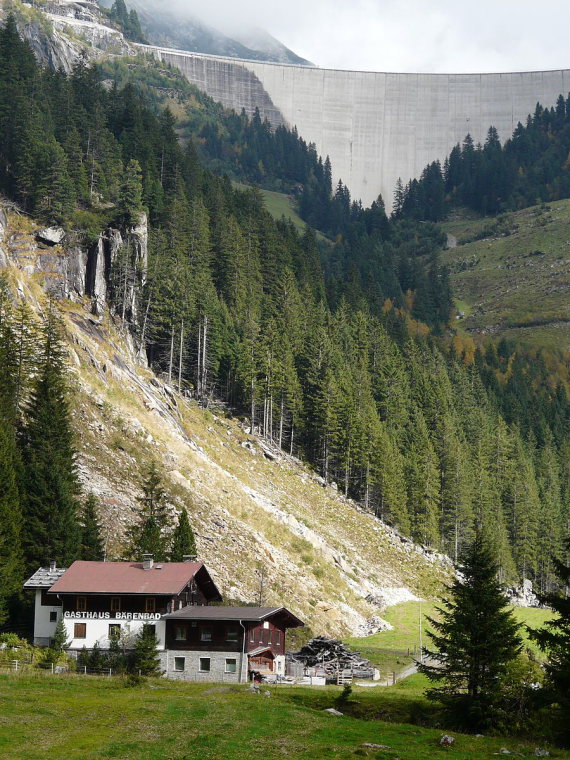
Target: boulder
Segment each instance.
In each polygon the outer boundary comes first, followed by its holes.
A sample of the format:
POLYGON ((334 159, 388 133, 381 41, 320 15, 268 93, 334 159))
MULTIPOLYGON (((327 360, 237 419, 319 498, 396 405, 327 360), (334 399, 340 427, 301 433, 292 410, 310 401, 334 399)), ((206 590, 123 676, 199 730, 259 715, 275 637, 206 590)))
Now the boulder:
POLYGON ((455 744, 455 739, 454 737, 449 735, 444 734, 440 736, 439 742, 440 746, 449 748, 455 744))
POLYGON ((334 716, 341 717, 345 714, 333 708, 328 708, 324 710, 324 711, 334 716))
POLYGON ((61 244, 65 236, 65 230, 60 227, 48 227, 42 229, 35 234, 38 241, 49 245, 56 245, 61 244))

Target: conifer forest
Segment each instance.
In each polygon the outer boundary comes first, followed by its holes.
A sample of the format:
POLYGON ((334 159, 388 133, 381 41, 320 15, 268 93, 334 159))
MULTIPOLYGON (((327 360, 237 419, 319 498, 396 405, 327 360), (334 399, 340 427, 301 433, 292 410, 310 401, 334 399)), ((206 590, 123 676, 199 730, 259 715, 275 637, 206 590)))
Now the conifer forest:
MULTIPOLYGON (((566 160, 570 144, 570 104, 562 96, 554 108, 540 107, 503 147, 491 128, 485 146, 474 146, 469 137, 451 153, 444 167, 434 163, 407 186, 397 186, 394 214, 388 216, 381 198, 365 209, 342 182, 333 187, 330 162, 291 130, 210 105, 210 119, 178 125, 172 112, 161 109, 136 82, 109 82, 111 69, 79 62, 70 75, 40 67, 11 19, 0 31, 0 194, 40 221, 79 231, 88 244, 105 227, 134 228, 146 214, 149 225, 149 267, 143 272, 126 244, 109 272, 113 313, 154 368, 176 389, 204 403, 223 403, 272 444, 310 464, 327 481, 415 541, 457 558, 481 526, 495 549, 502 582, 530 578, 545 594, 557 588, 556 558, 562 559, 570 522, 570 412, 568 366, 563 354, 490 338, 477 342, 454 331, 455 312, 448 274, 437 257, 446 240, 437 223, 456 204, 487 214, 569 195, 566 160), (295 193, 306 230, 270 216, 258 187, 295 193)), ((36 325, 25 305, 13 302, 5 286, 0 294, 0 365, 2 414, 0 428, 0 590, 5 608, 19 591, 25 572, 54 557, 61 564, 89 554, 88 511, 74 471, 74 445, 69 421, 63 341, 55 307, 36 325)), ((128 16, 134 36, 140 38, 140 27, 128 16)))

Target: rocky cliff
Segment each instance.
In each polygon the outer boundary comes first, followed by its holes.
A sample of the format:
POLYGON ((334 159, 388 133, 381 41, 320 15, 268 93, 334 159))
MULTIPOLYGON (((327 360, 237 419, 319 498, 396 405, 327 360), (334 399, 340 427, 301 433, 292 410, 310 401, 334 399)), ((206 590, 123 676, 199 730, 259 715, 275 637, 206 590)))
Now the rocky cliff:
POLYGON ((268 604, 285 604, 309 623, 311 630, 334 635, 370 633, 378 628, 383 607, 400 601, 437 594, 451 569, 447 559, 405 540, 357 504, 345 498, 297 460, 287 456, 250 434, 246 424, 219 409, 205 409, 179 394, 144 364, 122 323, 107 307, 108 272, 124 240, 142 267, 146 258, 146 220, 131 230, 108 229, 91 245, 82 244, 80 235, 52 229, 40 230, 28 217, 1 210, 0 215, 0 263, 19 297, 25 298, 39 312, 43 307, 46 289, 59 295, 67 327, 80 474, 85 488, 99 496, 108 556, 120 558, 125 527, 132 521, 143 469, 153 457, 164 471, 173 512, 187 504, 197 535, 199 553, 229 601, 259 601, 261 573, 264 577, 262 601, 268 604))

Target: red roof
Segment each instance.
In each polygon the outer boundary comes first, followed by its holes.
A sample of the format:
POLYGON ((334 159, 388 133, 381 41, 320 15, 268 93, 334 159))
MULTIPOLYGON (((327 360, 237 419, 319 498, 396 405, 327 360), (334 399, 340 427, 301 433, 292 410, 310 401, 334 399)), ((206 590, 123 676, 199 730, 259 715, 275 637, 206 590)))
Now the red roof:
POLYGON ((199 572, 200 576, 197 580, 200 586, 210 586, 207 597, 220 596, 204 565, 199 562, 157 563, 150 569, 144 571, 142 563, 134 562, 109 562, 75 561, 51 587, 48 593, 115 594, 155 594, 178 595, 199 572))

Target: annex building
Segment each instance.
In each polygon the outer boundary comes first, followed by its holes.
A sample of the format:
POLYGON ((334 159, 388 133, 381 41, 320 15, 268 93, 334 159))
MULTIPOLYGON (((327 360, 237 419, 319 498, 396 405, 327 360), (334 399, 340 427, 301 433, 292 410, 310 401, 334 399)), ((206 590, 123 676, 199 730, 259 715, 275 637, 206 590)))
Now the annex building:
POLYGON ((70 644, 68 651, 73 654, 97 645, 103 650, 108 649, 113 638, 119 636, 128 648, 144 625, 152 625, 157 638, 162 670, 169 677, 182 680, 245 681, 253 671, 285 675, 285 639, 287 629, 304 625, 299 619, 283 607, 236 607, 220 606, 221 594, 203 563, 194 561, 155 563, 150 555, 145 555, 142 562, 104 562, 76 561, 68 569, 59 568, 53 563, 47 568, 41 568, 24 584, 24 588, 35 592, 34 643, 40 646, 49 646, 59 620, 63 619, 70 644))

